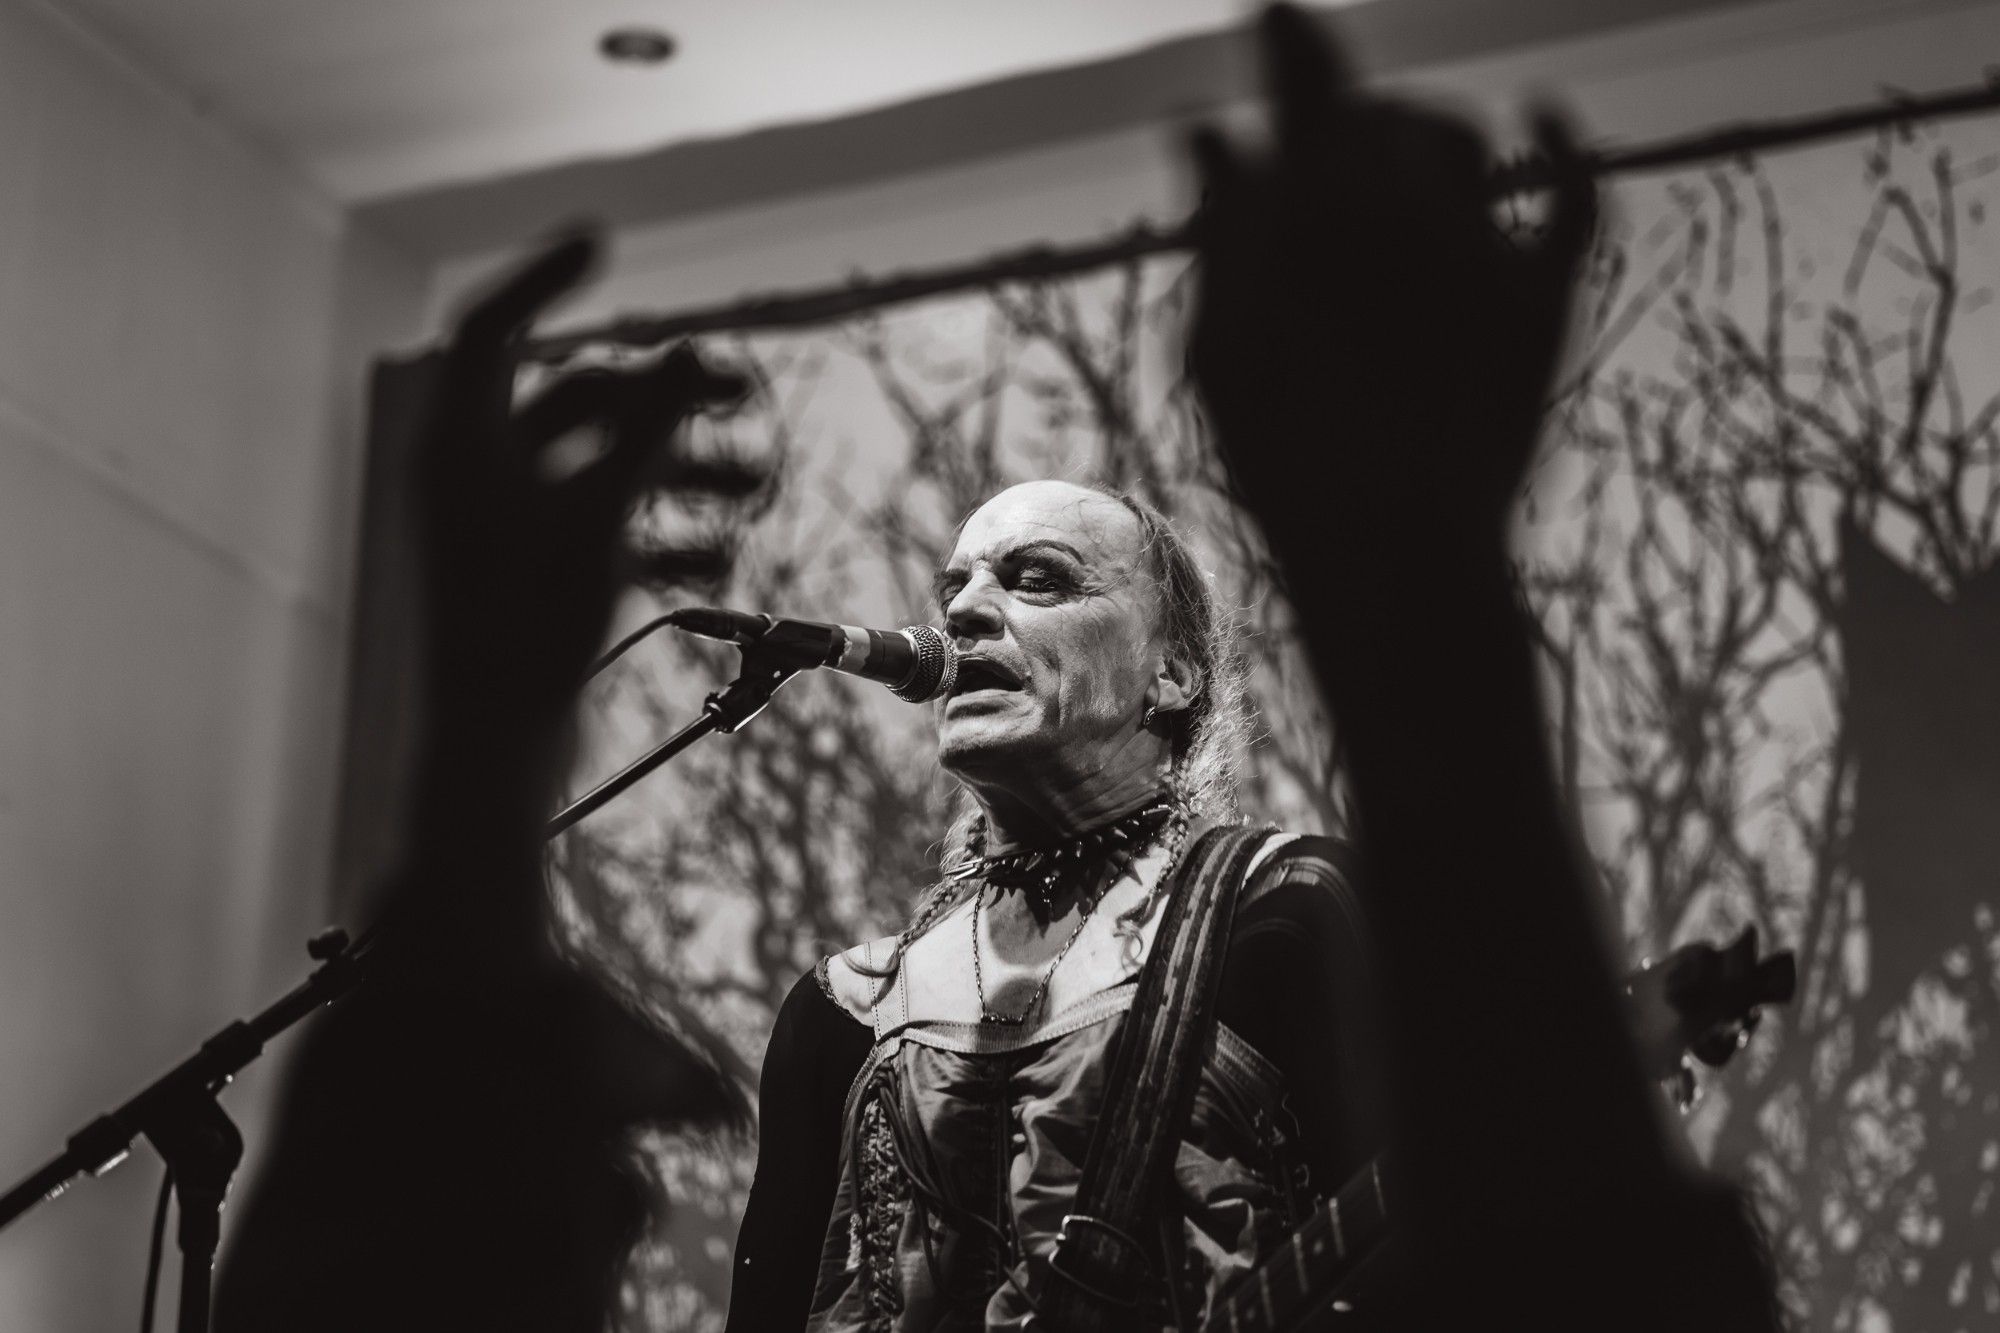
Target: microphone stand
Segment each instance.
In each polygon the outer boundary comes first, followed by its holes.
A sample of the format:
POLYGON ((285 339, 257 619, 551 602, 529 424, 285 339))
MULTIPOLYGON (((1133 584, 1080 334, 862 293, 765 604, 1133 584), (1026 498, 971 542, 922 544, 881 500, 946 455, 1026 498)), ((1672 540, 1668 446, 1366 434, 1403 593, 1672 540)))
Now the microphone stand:
MULTIPOLYGON (((0 1230, 45 1199, 53 1199, 83 1174, 102 1175, 124 1160, 137 1137, 148 1138, 164 1162, 180 1211, 177 1239, 182 1258, 177 1327, 180 1333, 208 1333, 212 1275, 224 1198, 244 1150, 242 1135, 216 1099, 236 1074, 262 1053, 265 1044, 321 1007, 342 998, 363 982, 385 933, 373 926, 354 942, 339 928, 326 930, 309 941, 308 952, 320 964, 302 983, 250 1019, 230 1022, 179 1064, 113 1110, 95 1118, 70 1137, 61 1152, 0 1196, 0 1230)), ((557 814, 543 828, 549 840, 602 806, 699 739, 713 732, 734 733, 762 711, 778 688, 808 664, 782 648, 744 647, 738 678, 705 699, 703 715, 661 745, 557 814)))
POLYGON ((769 647, 761 642, 741 648, 742 664, 737 677, 727 687, 706 697, 702 715, 657 747, 559 812, 544 825, 545 837, 550 840, 613 799, 698 740, 713 732, 734 733, 761 712, 777 689, 800 670, 818 663, 805 660, 786 646, 769 647))
POLYGON ((83 1174, 103 1174, 127 1157, 133 1140, 142 1135, 152 1142, 171 1175, 180 1210, 178 1239, 183 1261, 179 1327, 186 1333, 207 1333, 210 1275, 218 1242, 222 1201, 243 1151, 242 1136, 215 1099, 236 1073, 262 1053, 265 1043, 320 1007, 347 993, 363 974, 380 937, 371 935, 351 945, 344 930, 334 929, 315 936, 307 948, 322 964, 302 983, 251 1019, 232 1022, 206 1041, 191 1056, 112 1111, 97 1117, 69 1138, 63 1151, 0 1197, 0 1229, 44 1199, 55 1197, 83 1174))

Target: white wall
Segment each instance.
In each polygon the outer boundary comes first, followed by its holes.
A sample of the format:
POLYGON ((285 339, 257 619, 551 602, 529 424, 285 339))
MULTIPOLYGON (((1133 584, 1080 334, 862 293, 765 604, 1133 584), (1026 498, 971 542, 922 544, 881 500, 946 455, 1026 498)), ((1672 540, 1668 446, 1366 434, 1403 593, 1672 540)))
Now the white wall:
MULTIPOLYGON (((408 336, 423 275, 363 236, 271 159, 53 11, 31 3, 0 7, 0 988, 0 1172, 10 1183, 55 1150, 67 1133, 304 971, 303 934, 322 921, 358 464, 360 368, 368 349, 408 336)), ((117 1329, 135 1321, 156 1162, 144 1146, 123 1169, 40 1208, 0 1236, 0 1330, 117 1329)), ((227 1098, 253 1139, 268 1077, 251 1076, 227 1098)))
MULTIPOLYGON (((1040 242, 1100 239, 1143 218, 1165 223, 1183 216, 1194 200, 1180 143, 1185 126, 1163 123, 908 177, 621 231, 613 262, 594 295, 570 308, 560 323, 592 323, 618 313, 661 313, 762 293, 951 263, 1040 242)), ((1390 81, 1396 88, 1452 102, 1485 121, 1504 143, 1518 143, 1518 112, 1530 97, 1550 93, 1570 109, 1590 140, 1630 143, 1672 137, 1743 119, 1783 118, 1876 101, 1885 87, 1914 92, 1980 83, 2000 40, 2000 7, 1977 0, 1783 0, 1465 61, 1403 69, 1390 81)), ((432 294, 434 319, 504 259, 477 253, 441 262, 432 294)))

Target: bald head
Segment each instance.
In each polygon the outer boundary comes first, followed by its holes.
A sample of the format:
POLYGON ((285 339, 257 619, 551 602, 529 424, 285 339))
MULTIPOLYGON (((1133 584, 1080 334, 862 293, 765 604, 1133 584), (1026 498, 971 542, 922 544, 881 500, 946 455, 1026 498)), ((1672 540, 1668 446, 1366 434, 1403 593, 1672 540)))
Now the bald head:
POLYGON ((1087 543, 1093 555, 1116 562, 1131 564, 1144 554, 1144 533, 1136 516, 1115 498, 1100 491, 1068 481, 1051 479, 1023 482, 999 492, 974 511, 961 527, 957 551, 984 540, 996 532, 1017 534, 1038 530, 1058 540, 1087 543))

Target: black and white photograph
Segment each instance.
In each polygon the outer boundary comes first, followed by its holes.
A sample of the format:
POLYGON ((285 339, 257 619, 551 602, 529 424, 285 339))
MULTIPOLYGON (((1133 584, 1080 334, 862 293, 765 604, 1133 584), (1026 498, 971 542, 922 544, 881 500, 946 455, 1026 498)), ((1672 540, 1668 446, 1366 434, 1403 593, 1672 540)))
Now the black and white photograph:
POLYGON ((0 0, 0 1333, 1445 1333, 1969 1333, 2000 1329, 2000 2, 1978 0, 0 0))

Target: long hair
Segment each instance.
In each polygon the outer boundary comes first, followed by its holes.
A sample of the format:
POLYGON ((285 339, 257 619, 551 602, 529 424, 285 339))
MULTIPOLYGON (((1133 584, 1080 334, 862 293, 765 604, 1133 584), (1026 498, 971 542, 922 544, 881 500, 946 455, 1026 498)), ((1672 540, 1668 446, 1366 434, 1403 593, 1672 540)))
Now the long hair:
MULTIPOLYGON (((1149 575, 1156 588, 1157 626, 1170 658, 1184 669, 1188 706, 1161 719, 1171 728, 1168 784, 1172 798, 1188 819, 1225 818, 1235 814, 1237 770, 1253 730, 1247 695, 1248 664, 1239 647, 1236 621, 1217 595, 1215 579, 1201 564, 1191 544, 1164 513, 1137 494, 1104 486, 1088 487, 1120 504, 1139 522, 1149 575)), ((899 965, 903 949, 972 894, 977 884, 945 875, 920 896, 892 954, 880 970, 856 968, 870 975, 891 976, 899 965)), ((983 855, 987 834, 983 814, 967 792, 960 791, 955 816, 941 844, 941 863, 949 866, 968 856, 983 855)), ((1158 901, 1153 895, 1120 920, 1121 933, 1134 932, 1158 901)))

